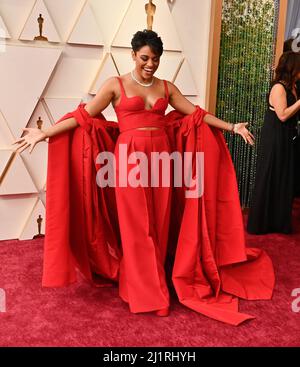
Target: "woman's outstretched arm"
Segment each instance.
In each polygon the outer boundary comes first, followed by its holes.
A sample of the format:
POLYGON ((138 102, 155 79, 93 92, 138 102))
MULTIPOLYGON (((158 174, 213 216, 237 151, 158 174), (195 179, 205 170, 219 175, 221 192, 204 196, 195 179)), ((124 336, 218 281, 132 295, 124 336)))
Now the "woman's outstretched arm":
MULTIPOLYGON (((21 153, 23 151, 28 148, 30 148, 29 153, 31 153, 34 148, 36 144, 49 138, 75 128, 79 125, 78 124, 75 118, 72 117, 62 121, 58 124, 52 126, 47 129, 29 128, 24 128, 23 131, 28 133, 22 137, 16 140, 12 145, 16 145, 15 152, 21 153)), ((115 93, 116 85, 116 78, 109 78, 103 85, 99 90, 95 97, 89 102, 85 106, 85 110, 93 117, 97 115, 101 112, 107 107, 114 97, 115 93)))
MULTIPOLYGON (((245 142, 251 144, 249 145, 254 145, 254 137, 250 131, 248 131, 246 127, 249 123, 238 123, 236 124, 228 123, 208 113, 204 118, 204 122, 210 125, 223 130, 235 132, 237 134, 241 135, 245 142)), ((196 108, 196 106, 184 97, 177 87, 172 83, 168 82, 170 98, 169 102, 171 106, 180 112, 184 114, 190 114, 194 112, 196 108)))

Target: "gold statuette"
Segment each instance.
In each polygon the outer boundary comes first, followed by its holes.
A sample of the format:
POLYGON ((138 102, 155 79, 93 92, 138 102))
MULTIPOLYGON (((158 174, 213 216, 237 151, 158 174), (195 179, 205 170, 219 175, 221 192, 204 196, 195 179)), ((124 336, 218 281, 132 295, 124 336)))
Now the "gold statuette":
POLYGON ((36 122, 38 129, 41 129, 43 124, 43 120, 41 118, 40 116, 36 122))
POLYGON ((39 17, 37 19, 39 26, 39 36, 37 36, 33 39, 35 40, 48 41, 47 37, 45 37, 42 35, 43 29, 44 17, 43 19, 42 14, 39 14, 39 17))
POLYGON ((41 227, 43 219, 40 214, 37 219, 38 229, 38 234, 36 235, 34 235, 33 239, 44 237, 43 233, 42 235, 41 232, 41 227))
POLYGON ((148 30, 152 30, 153 23, 155 11, 156 11, 156 5, 151 1, 153 0, 149 0, 149 4, 148 2, 145 6, 145 10, 147 15, 147 28, 148 30))

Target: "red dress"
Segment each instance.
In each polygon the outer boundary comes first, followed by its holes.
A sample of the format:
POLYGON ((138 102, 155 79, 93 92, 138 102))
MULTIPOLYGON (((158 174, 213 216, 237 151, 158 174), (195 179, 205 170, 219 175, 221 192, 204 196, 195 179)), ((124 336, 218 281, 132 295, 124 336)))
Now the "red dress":
MULTIPOLYGON (((238 297, 248 299, 271 299, 274 285, 274 274, 271 260, 263 250, 245 247, 244 229, 234 168, 222 132, 207 125, 203 120, 206 112, 198 106, 193 114, 185 116, 175 111, 164 116, 168 103, 168 89, 165 81, 165 98, 158 99, 152 109, 146 111, 144 101, 138 96, 127 98, 120 78, 121 100, 116 108, 119 124, 105 120, 102 115, 92 118, 81 104, 74 112, 63 117, 59 122, 73 116, 81 127, 51 138, 49 143, 46 211, 46 229, 43 286, 63 286, 76 281, 76 267, 88 279, 98 286, 106 286, 119 282, 119 294, 134 313, 151 311, 167 307, 170 303, 169 288, 174 285, 180 303, 194 310, 212 318, 235 325, 254 317, 238 312, 238 297), (186 188, 170 185, 166 187, 160 183, 158 187, 126 186, 120 184, 121 170, 133 171, 137 164, 136 160, 118 167, 121 151, 126 146, 126 159, 140 151, 151 161, 151 153, 191 152, 194 164, 197 152, 204 152, 204 192, 201 197, 185 198, 186 188), (97 172, 102 167, 98 159, 99 152, 114 152, 116 159, 116 187, 99 187, 96 183, 97 172), (146 126, 160 127, 158 130, 137 130, 146 126)), ((148 171, 150 178, 151 168, 149 164, 148 171)))
MULTIPOLYGON (((164 308, 169 306, 169 295, 164 268, 167 251, 170 211, 171 205, 171 187, 152 187, 148 185, 136 187, 118 185, 120 174, 118 167, 116 173, 116 198, 119 223, 122 243, 123 255, 120 265, 119 284, 119 294, 124 301, 128 302, 131 312, 145 312, 164 308)), ((121 91, 121 97, 119 105, 115 108, 118 119, 120 134, 116 143, 115 155, 117 168, 119 164, 119 148, 122 143, 126 148, 126 160, 134 152, 144 152, 149 163, 148 172, 148 178, 151 178, 151 152, 164 152, 171 153, 168 136, 164 128, 166 126, 165 111, 168 105, 168 89, 165 81, 165 98, 159 98, 150 110, 146 110, 144 102, 140 96, 127 98, 121 79, 119 79, 121 91), (160 127, 156 130, 138 130, 137 127, 160 127)), ((128 164, 127 172, 133 169, 138 164, 128 164)))

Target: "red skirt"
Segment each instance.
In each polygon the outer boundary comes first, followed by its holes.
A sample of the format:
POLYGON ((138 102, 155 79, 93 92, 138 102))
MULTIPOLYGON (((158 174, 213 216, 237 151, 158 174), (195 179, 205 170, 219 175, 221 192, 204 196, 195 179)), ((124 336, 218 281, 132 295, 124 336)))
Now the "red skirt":
MULTIPOLYGON (((169 306, 169 294, 164 267, 167 251, 168 236, 171 202, 171 181, 168 187, 163 187, 160 179, 157 187, 151 187, 151 171, 154 177, 154 164, 151 164, 151 152, 163 153, 171 153, 167 134, 163 129, 155 130, 141 130, 133 129, 120 134, 116 144, 115 154, 116 160, 116 196, 117 208, 123 255, 120 265, 119 282, 119 293, 121 298, 129 304, 132 313, 151 311, 164 308, 169 306), (145 154, 144 159, 148 164, 143 171, 145 179, 143 185, 135 187, 127 180, 127 187, 120 187, 120 177, 124 169, 124 162, 120 160, 120 144, 126 150, 127 172, 130 178, 131 172, 141 180, 140 165, 139 160, 134 163, 127 163, 131 154, 132 158, 136 152, 145 154), (119 163, 122 168, 120 173, 119 163)), ((157 172, 162 178, 162 165, 157 172)))

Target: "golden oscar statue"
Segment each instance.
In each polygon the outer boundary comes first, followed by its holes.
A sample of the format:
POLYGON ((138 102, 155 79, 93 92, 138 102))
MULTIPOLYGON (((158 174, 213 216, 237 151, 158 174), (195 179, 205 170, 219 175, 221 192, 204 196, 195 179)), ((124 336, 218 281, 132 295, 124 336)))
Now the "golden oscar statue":
POLYGON ((38 129, 41 129, 43 124, 43 120, 41 118, 40 116, 36 122, 38 129))
POLYGON ((148 2, 145 6, 145 10, 147 15, 147 28, 148 30, 152 30, 153 23, 155 11, 156 11, 156 5, 151 1, 153 0, 149 0, 149 4, 148 2))
POLYGON ((44 17, 43 19, 42 14, 39 14, 39 17, 37 19, 39 26, 39 36, 37 36, 33 39, 35 40, 48 41, 47 37, 45 37, 42 35, 43 29, 44 17))
POLYGON ((44 237, 43 233, 42 235, 41 232, 41 227, 43 219, 40 214, 37 219, 38 227, 38 234, 36 235, 34 235, 33 239, 44 237))

